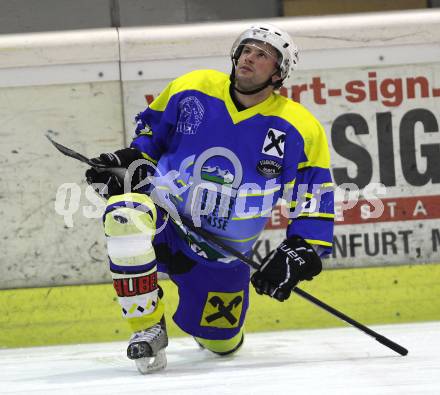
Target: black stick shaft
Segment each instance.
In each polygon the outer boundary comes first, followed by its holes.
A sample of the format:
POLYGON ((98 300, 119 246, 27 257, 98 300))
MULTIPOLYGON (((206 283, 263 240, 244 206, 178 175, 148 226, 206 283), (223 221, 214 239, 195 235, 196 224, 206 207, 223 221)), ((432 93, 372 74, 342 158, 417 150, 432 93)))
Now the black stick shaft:
MULTIPOLYGON (((353 326, 370 336, 380 343, 401 355, 404 356, 408 354, 408 350, 402 346, 392 341, 353 319, 313 296, 297 287, 296 287, 291 291, 317 306, 336 317, 353 326)), ((253 268, 257 270, 259 269, 259 265, 251 259, 228 245, 221 240, 201 228, 196 228, 191 221, 183 216, 180 216, 181 221, 188 229, 201 236, 205 239, 212 242, 225 251, 228 252, 253 268)))
POLYGON ((379 342, 384 345, 403 356, 408 355, 408 350, 402 346, 383 336, 339 311, 320 300, 311 295, 303 290, 297 287, 293 288, 293 292, 300 296, 333 315, 358 329, 372 337, 379 342))

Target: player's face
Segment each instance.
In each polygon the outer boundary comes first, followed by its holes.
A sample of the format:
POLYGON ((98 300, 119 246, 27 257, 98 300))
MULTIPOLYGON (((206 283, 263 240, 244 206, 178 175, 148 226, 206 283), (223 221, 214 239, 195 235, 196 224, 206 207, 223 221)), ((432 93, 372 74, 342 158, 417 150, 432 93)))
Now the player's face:
MULTIPOLYGON (((260 42, 250 42, 252 43, 245 44, 237 63, 235 74, 236 83, 237 87, 243 90, 249 90, 256 89, 267 81, 277 70, 277 52, 271 45, 260 42)), ((276 75, 271 78, 275 81, 281 78, 276 75)))

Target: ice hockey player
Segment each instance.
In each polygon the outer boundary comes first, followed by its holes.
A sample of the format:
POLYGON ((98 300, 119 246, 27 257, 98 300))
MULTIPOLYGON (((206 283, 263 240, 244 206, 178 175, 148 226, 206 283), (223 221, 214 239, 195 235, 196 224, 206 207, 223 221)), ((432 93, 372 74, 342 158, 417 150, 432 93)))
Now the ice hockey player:
POLYGON ((179 303, 173 319, 180 328, 193 337, 199 346, 219 355, 228 355, 238 350, 244 339, 243 326, 248 306, 250 281, 259 294, 265 294, 280 301, 285 301, 298 281, 313 279, 322 269, 321 257, 331 250, 333 235, 333 204, 328 145, 323 127, 307 109, 276 92, 298 63, 298 50, 287 33, 273 25, 259 24, 250 27, 237 38, 231 49, 232 71, 230 75, 211 70, 193 71, 172 81, 144 112, 138 114, 135 135, 130 147, 99 155, 94 161, 105 165, 130 169, 131 182, 124 182, 110 171, 98 171, 93 167, 86 172, 87 180, 108 202, 104 217, 104 225, 113 283, 125 318, 133 331, 127 350, 127 357, 135 360, 139 371, 144 374, 166 367, 165 349, 168 343, 164 314, 163 292, 157 281, 157 271, 165 272, 178 287, 179 303), (176 212, 242 253, 250 255, 255 242, 267 223, 272 209, 281 197, 285 197, 291 212, 285 240, 262 261, 261 268, 252 275, 248 266, 188 229, 166 213, 174 208, 176 212), (168 204, 161 204, 153 198, 152 187, 157 196, 166 198, 168 204), (148 172, 149 186, 141 187, 148 172))

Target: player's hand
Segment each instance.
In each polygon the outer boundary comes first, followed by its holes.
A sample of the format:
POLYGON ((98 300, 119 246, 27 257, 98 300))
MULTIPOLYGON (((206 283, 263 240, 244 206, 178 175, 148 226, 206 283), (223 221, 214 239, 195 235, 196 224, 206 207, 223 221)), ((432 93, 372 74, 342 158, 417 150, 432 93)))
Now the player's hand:
POLYGON ((136 190, 136 186, 146 178, 148 174, 148 166, 140 151, 134 148, 125 148, 111 153, 103 153, 98 157, 91 160, 98 165, 96 168, 92 167, 85 172, 87 183, 91 185, 99 195, 107 199, 112 196, 130 192, 136 190), (116 172, 104 168, 123 169, 129 169, 133 170, 130 173, 131 177, 129 186, 125 188, 123 171, 116 172), (131 169, 130 165, 137 160, 140 160, 138 165, 131 169))
POLYGON ((321 272, 322 268, 322 263, 320 258, 309 244, 302 238, 298 236, 293 236, 280 244, 276 250, 274 250, 265 257, 259 270, 253 274, 251 281, 258 294, 266 294, 280 301, 285 301, 290 295, 292 290, 300 280, 310 280, 321 272))

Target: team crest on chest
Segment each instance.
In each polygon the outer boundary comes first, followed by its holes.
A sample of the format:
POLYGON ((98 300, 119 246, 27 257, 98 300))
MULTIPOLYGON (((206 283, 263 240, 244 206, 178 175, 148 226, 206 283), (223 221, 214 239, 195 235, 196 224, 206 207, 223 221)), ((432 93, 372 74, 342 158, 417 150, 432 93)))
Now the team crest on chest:
POLYGON ((276 129, 270 128, 267 133, 263 144, 262 153, 280 158, 283 158, 284 154, 284 147, 285 143, 286 133, 276 129))
POLYGON ((201 102, 194 96, 190 96, 183 99, 179 104, 179 112, 180 112, 176 130, 178 133, 187 134, 195 134, 200 125, 202 121, 204 116, 205 110, 201 102))

